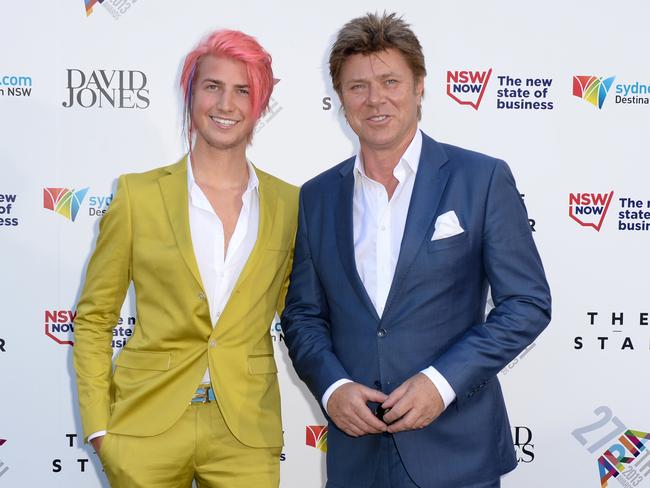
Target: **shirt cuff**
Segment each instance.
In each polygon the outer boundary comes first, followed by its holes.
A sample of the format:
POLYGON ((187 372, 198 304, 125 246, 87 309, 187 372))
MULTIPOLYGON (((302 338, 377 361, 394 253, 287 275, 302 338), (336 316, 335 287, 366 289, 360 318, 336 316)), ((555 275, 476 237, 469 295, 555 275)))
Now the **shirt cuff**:
POLYGON ((428 377, 437 389, 442 398, 445 408, 446 409, 456 398, 456 394, 451 386, 441 373, 432 366, 420 371, 428 377))
POLYGON ((94 439, 103 436, 107 434, 107 431, 105 430, 100 430, 102 431, 98 431, 89 435, 87 439, 89 443, 92 439, 94 439))
POLYGON ((344 384, 353 382, 351 380, 346 378, 342 378, 334 383, 329 387, 327 389, 323 395, 321 402, 323 407, 328 415, 329 415, 327 408, 327 404, 330 398, 334 391, 344 384))

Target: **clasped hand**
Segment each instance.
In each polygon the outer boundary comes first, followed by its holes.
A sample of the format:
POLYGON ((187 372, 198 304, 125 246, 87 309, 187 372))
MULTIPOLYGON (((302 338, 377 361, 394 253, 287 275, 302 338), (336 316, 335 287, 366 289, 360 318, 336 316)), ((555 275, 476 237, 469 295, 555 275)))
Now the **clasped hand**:
POLYGON ((344 384, 335 390, 328 401, 327 408, 329 415, 339 429, 351 436, 356 437, 368 434, 378 434, 384 432, 394 433, 426 427, 441 414, 444 409, 444 403, 436 387, 427 376, 422 373, 418 373, 403 383, 389 395, 379 391, 354 382, 344 384), (378 419, 368 406, 367 402, 379 403, 387 412, 383 417, 383 421, 378 419))

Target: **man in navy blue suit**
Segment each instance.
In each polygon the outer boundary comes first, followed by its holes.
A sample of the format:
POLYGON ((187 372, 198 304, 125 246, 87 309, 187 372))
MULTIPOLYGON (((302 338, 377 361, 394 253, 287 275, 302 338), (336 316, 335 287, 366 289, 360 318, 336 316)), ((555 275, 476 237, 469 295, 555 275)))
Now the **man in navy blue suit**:
POLYGON ((394 15, 367 15, 350 21, 339 32, 330 54, 330 73, 348 123, 359 138, 359 153, 302 186, 293 268, 282 324, 293 365, 328 415, 328 488, 491 488, 500 486, 500 476, 517 466, 506 408, 496 374, 538 336, 550 321, 550 293, 529 226, 526 211, 508 166, 498 159, 435 141, 418 129, 426 70, 420 43, 407 24, 394 15), (491 289, 494 309, 485 317, 487 288, 491 289))

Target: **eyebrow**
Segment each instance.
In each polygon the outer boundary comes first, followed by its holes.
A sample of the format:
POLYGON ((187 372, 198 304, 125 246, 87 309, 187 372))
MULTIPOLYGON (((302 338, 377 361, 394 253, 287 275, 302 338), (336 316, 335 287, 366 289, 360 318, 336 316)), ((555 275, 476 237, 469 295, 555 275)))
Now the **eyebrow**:
POLYGON ((395 78, 400 77, 400 75, 396 73, 392 72, 387 72, 389 73, 385 73, 378 76, 374 76, 370 78, 359 78, 348 80, 345 82, 346 84, 353 83, 363 83, 368 81, 369 79, 376 78, 384 79, 389 78, 395 78))
MULTIPOLYGON (((207 79, 201 80, 201 83, 210 83, 219 85, 223 85, 225 84, 223 81, 215 79, 209 78, 205 78, 207 79)), ((233 86, 237 87, 235 88, 249 88, 249 84, 237 84, 233 86)))

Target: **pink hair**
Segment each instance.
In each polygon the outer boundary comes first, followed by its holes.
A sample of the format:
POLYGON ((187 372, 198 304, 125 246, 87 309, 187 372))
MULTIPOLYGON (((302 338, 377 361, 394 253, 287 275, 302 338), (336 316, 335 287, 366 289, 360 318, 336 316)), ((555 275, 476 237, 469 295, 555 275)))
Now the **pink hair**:
POLYGON ((270 54, 258 43, 256 39, 240 31, 230 30, 217 30, 206 37, 186 56, 181 73, 180 84, 183 93, 185 112, 185 123, 189 123, 188 137, 190 141, 190 149, 193 130, 191 118, 192 88, 198 64, 201 58, 206 55, 213 55, 227 57, 243 62, 246 66, 253 117, 257 120, 267 108, 274 84, 273 74, 271 65, 272 59, 270 54))

